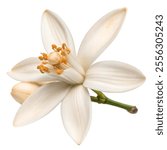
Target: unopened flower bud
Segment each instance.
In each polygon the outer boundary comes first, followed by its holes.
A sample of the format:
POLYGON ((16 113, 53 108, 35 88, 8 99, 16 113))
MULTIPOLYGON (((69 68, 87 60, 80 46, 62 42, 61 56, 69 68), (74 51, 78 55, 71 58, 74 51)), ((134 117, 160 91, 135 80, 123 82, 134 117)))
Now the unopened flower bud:
POLYGON ((12 88, 11 94, 14 99, 21 104, 37 89, 41 86, 35 83, 25 82, 21 82, 17 84, 12 88))

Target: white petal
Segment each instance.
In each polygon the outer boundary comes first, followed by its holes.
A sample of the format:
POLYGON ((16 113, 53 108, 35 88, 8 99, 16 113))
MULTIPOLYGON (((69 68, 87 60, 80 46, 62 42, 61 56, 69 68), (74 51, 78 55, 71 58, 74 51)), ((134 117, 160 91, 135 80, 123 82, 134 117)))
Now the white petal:
POLYGON ((84 79, 84 78, 81 74, 71 67, 71 68, 66 69, 61 75, 58 75, 62 78, 58 80, 63 81, 69 84, 79 84, 83 83, 84 79))
POLYGON ((89 66, 104 50, 114 39, 118 33, 122 24, 126 13, 126 9, 125 8, 123 9, 119 9, 111 12, 107 14, 103 17, 96 23, 94 25, 88 32, 82 42, 79 50, 78 57, 80 61, 86 71, 89 66))
POLYGON ((69 48, 71 49, 72 53, 76 54, 75 53, 75 49, 72 37, 70 32, 68 28, 64 22, 59 16, 52 12, 48 10, 45 10, 43 14, 41 23, 42 37, 43 43, 46 50, 50 53, 52 51, 51 46, 52 44, 61 45, 62 43, 66 43, 69 48))
POLYGON ((14 121, 14 125, 17 126, 22 126, 33 122, 41 118, 47 114, 53 109, 62 101, 69 91, 70 89, 70 87, 63 83, 50 83, 46 85, 44 85, 41 87, 25 101, 21 107, 18 111, 15 117, 14 121))
POLYGON ((83 68, 79 62, 77 56, 73 55, 69 55, 68 58, 68 63, 78 72, 84 76, 85 74, 85 72, 83 68))
POLYGON ((78 85, 78 86, 73 87, 66 97, 62 103, 62 117, 64 125, 65 128, 68 133, 73 139, 77 144, 80 144, 83 140, 86 135, 89 128, 91 117, 91 102, 89 94, 86 88, 85 89, 82 85, 78 85))
POLYGON ((22 61, 16 65, 14 67, 11 72, 8 73, 8 75, 16 80, 30 82, 39 82, 37 83, 53 82, 60 81, 65 82, 69 84, 73 84, 80 83, 83 81, 83 76, 74 69, 71 67, 67 69, 62 73, 64 74, 59 75, 51 73, 46 73, 42 74, 37 68, 37 66, 41 63, 39 60, 39 59, 32 57, 33 58, 29 58, 22 61))
POLYGON ((34 57, 30 57, 32 58, 28 58, 20 62, 13 67, 11 72, 8 73, 8 75, 16 80, 22 81, 39 82, 49 82, 57 80, 55 76, 49 76, 48 74, 44 74, 40 73, 40 72, 37 68, 37 66, 42 62, 38 61, 40 60, 34 57))
POLYGON ((136 68, 128 64, 122 63, 123 62, 111 61, 105 61, 94 64, 87 72, 86 77, 86 78, 84 82, 84 86, 89 88, 98 90, 102 91, 111 92, 124 92, 136 88, 142 84, 144 82, 145 78, 143 74, 136 68))

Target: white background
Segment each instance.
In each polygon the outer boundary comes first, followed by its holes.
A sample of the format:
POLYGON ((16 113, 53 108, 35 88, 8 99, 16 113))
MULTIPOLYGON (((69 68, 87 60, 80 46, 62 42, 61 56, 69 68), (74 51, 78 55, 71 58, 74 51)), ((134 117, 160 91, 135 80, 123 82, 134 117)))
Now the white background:
MULTIPOLYGON (((154 71, 154 33, 155 21, 154 16, 157 14, 164 14, 164 27, 167 31, 167 15, 165 0, 117 0, 59 0, 1 0, 0 3, 0 150, 9 150, 13 149, 22 150, 53 150, 60 149, 79 150, 94 149, 99 150, 103 149, 107 150, 111 149, 116 150, 129 149, 127 150, 156 149, 166 150, 165 140, 167 131, 167 119, 164 117, 164 136, 158 136, 155 131, 156 125, 156 90, 154 85, 157 77, 154 71), (108 94, 109 97, 127 103, 136 105, 140 111, 137 114, 133 115, 121 109, 110 106, 100 105, 93 103, 92 114, 92 123, 87 136, 80 146, 76 145, 64 130, 61 119, 59 106, 53 111, 45 117, 34 123, 25 127, 15 128, 12 124, 14 116, 20 105, 10 96, 10 92, 13 85, 17 82, 10 78, 6 74, 16 63, 25 58, 33 56, 37 56, 44 50, 41 39, 40 26, 40 21, 42 13, 45 9, 49 9, 55 12, 61 16, 68 26, 73 36, 77 50, 83 37, 90 27, 101 17, 111 10, 126 7, 128 10, 126 18, 122 28, 119 34, 115 40, 97 60, 116 60, 125 62, 137 67, 144 73, 147 79, 143 85, 137 89, 125 93, 113 94, 108 94)), ((164 107, 167 108, 166 102, 166 89, 164 89, 164 107)), ((164 53, 165 60, 167 58, 164 53)))

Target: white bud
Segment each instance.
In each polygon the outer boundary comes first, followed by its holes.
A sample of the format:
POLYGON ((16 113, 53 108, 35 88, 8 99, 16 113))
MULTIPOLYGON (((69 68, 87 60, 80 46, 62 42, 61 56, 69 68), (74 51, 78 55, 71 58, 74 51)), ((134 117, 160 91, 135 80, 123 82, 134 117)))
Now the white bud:
POLYGON ((11 94, 14 99, 21 104, 37 89, 41 86, 35 83, 25 82, 21 82, 17 84, 12 88, 11 94))

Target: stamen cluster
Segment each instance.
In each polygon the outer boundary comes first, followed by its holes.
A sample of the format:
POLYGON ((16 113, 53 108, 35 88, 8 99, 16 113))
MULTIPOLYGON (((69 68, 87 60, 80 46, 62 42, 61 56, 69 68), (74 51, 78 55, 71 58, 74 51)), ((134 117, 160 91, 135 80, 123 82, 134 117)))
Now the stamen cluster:
POLYGON ((51 73, 49 72, 53 71, 57 74, 62 74, 65 69, 68 68, 69 64, 68 66, 68 58, 67 58, 70 53, 70 50, 64 42, 61 46, 61 47, 56 46, 58 45, 52 44, 51 48, 52 47, 53 52, 49 53, 50 54, 42 53, 41 52, 41 56, 37 57, 39 58, 40 61, 41 59, 41 64, 37 66, 37 70, 38 68, 41 73, 51 73))

